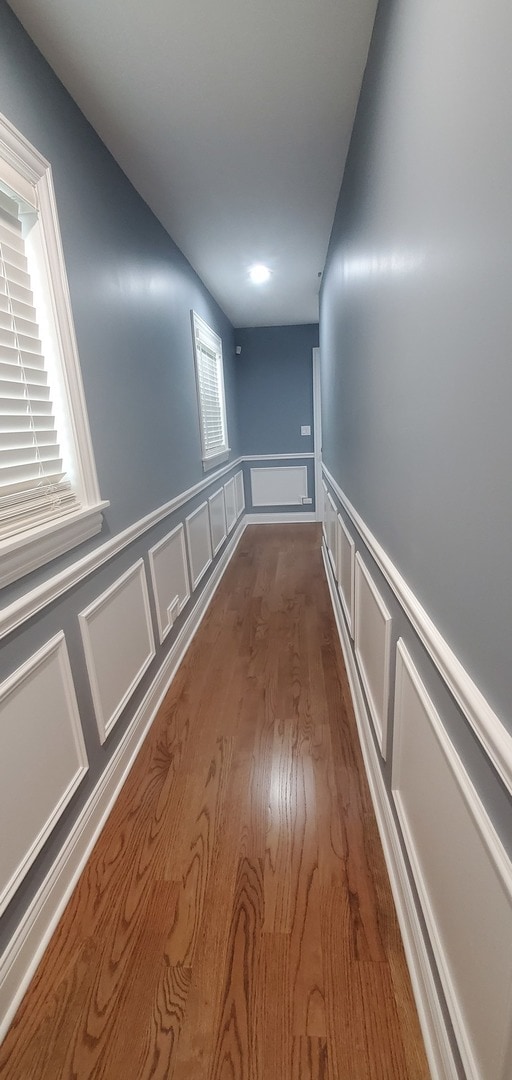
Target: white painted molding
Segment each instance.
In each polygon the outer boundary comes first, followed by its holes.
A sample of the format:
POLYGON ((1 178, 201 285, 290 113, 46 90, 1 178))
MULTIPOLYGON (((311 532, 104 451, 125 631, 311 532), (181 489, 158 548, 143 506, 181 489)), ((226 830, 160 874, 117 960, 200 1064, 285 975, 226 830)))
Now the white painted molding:
POLYGON ((141 558, 78 615, 100 740, 103 745, 156 654, 144 563, 141 558))
POLYGON ((269 461, 290 460, 300 460, 313 459, 315 455, 311 452, 305 453, 276 454, 254 455, 244 455, 243 460, 246 462, 269 461))
POLYGON ((216 483, 219 478, 235 468, 242 462, 244 458, 238 458, 208 477, 204 479, 137 521, 111 539, 5 607, 0 613, 0 639, 6 636, 23 623, 95 571, 150 529, 183 505, 197 494, 216 483))
POLYGON ((224 487, 220 487, 208 500, 211 536, 213 557, 215 557, 225 540, 227 535, 224 491, 224 487))
POLYGON ((339 596, 331 566, 323 545, 322 553, 327 581, 346 668, 365 767, 391 885, 430 1069, 433 1080, 459 1080, 460 1075, 453 1053, 447 1028, 418 914, 398 831, 385 786, 377 753, 371 733, 370 722, 350 641, 344 619, 339 596))
POLYGON ((0 708, 3 729, 2 738, 3 747, 0 767, 0 817, 5 831, 2 845, 0 893, 0 914, 4 911, 71 799, 89 767, 64 633, 60 632, 14 672, 0 687, 0 708), (43 787, 36 782, 43 770, 46 782, 43 787), (34 779, 34 791, 30 786, 31 769, 34 779))
POLYGON ((247 525, 258 524, 271 524, 273 523, 280 524, 302 523, 316 521, 316 514, 311 512, 295 513, 291 512, 289 513, 285 512, 267 513, 263 512, 261 513, 249 513, 245 515, 245 521, 247 525))
POLYGON ((231 477, 224 486, 226 521, 227 530, 229 534, 236 524, 236 490, 234 477, 231 477))
POLYGON ((362 683, 367 696, 369 708, 382 756, 386 759, 387 730, 389 699, 389 684, 391 653, 391 632, 392 618, 377 587, 358 552, 355 559, 355 654, 358 664, 362 683), (373 604, 373 612, 369 605, 368 598, 373 604))
POLYGON ((512 1040, 512 865, 402 640, 397 647, 392 786, 394 801, 451 1018, 468 1080, 507 1080, 509 1073, 503 1072, 503 1061, 509 1058, 512 1040))
POLYGON ((235 492, 236 510, 237 518, 242 514, 245 508, 244 476, 242 470, 241 470, 235 474, 235 492))
MULTIPOLYGON (((31 281, 44 296, 45 329, 43 339, 43 351, 49 349, 58 378, 52 399, 60 398, 62 407, 58 421, 59 443, 68 445, 67 468, 73 475, 73 487, 81 511, 73 514, 71 523, 65 515, 43 525, 38 523, 0 541, 0 585, 4 586, 37 568, 100 531, 102 522, 101 510, 110 504, 101 500, 87 415, 87 409, 82 380, 53 182, 51 165, 27 139, 0 113, 0 172, 4 181, 24 203, 38 212, 32 215, 33 223, 25 239, 26 251, 35 257, 38 272, 31 281)), ((41 324, 41 307, 36 303, 38 320, 41 324)))
POLYGON ((440 674, 462 710, 508 789, 512 795, 512 737, 468 673, 460 662, 398 570, 324 465, 323 472, 398 599, 411 623, 435 664, 440 674))
POLYGON ((350 635, 354 637, 355 586, 355 542, 346 527, 341 515, 337 513, 337 558, 336 562, 337 570, 336 576, 342 605, 350 635))
POLYGON ((193 592, 212 563, 212 551, 208 505, 206 501, 185 518, 185 524, 192 588, 193 592))
POLYGON ((71 896, 80 875, 124 784, 141 746, 182 660, 204 616, 219 583, 235 551, 245 527, 243 519, 226 547, 163 663, 110 760, 98 784, 82 810, 65 844, 0 959, 0 998, 3 1010, 0 1019, 0 1043, 5 1035, 71 896))
POLYGON ((307 466, 269 466, 267 467, 250 469, 251 499, 253 508, 260 507, 285 506, 289 505, 293 506, 302 505, 302 500, 308 496, 308 471, 307 466))
POLYGON ((173 625, 176 618, 183 610, 190 597, 190 590, 184 528, 181 523, 148 551, 151 578, 155 603, 160 644, 162 644, 173 625), (175 596, 178 602, 175 610, 173 603, 175 596), (159 569, 161 564, 163 571, 159 569))
POLYGON ((327 538, 327 545, 328 551, 336 578, 338 578, 337 555, 337 536, 336 538, 337 508, 331 496, 327 491, 326 498, 327 500, 324 518, 327 538))

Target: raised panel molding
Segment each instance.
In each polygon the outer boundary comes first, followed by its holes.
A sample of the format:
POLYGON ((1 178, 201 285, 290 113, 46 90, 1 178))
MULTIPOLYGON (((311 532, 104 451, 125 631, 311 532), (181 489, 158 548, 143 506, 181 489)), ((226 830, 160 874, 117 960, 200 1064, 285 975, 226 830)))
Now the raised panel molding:
POLYGON ((482 746, 512 795, 512 736, 446 641, 401 574, 327 468, 322 463, 322 471, 395 595, 450 691, 467 718, 482 746))
POLYGON ((308 475, 307 466, 281 466, 279 467, 257 468, 250 468, 252 506, 273 506, 302 505, 302 500, 308 496, 308 475))
POLYGON ((208 499, 210 523, 211 537, 213 556, 217 554, 227 536, 224 491, 222 487, 208 499))
POLYGON ((337 557, 336 562, 337 572, 336 576, 342 605, 350 635, 354 637, 354 627, 355 575, 355 544, 343 521, 342 516, 337 514, 337 557))
POLYGON ((327 533, 328 525, 329 510, 328 495, 328 490, 326 484, 322 480, 322 530, 325 543, 328 549, 328 531, 327 533))
POLYGON ((187 542, 193 590, 197 587, 212 561, 212 549, 210 531, 210 521, 208 507, 208 503, 204 502, 185 519, 187 542))
POLYGON ((0 759, 0 820, 2 824, 2 837, 0 847, 0 915, 8 904, 69 802, 88 768, 88 763, 64 634, 60 632, 13 673, 0 687, 0 724, 2 743, 0 759))
POLYGON ((139 520, 67 567, 15 600, 0 612, 0 639, 6 636, 34 615, 98 569, 141 536, 182 506, 200 492, 211 486, 245 459, 240 457, 221 468, 139 520))
POLYGON ((241 469, 235 476, 235 492, 236 510, 237 518, 241 515, 245 508, 244 479, 241 469))
POLYGON ((224 486, 226 522, 228 533, 232 530, 236 522, 237 513, 236 508, 236 496, 235 479, 233 477, 228 480, 224 486))
POLYGON ((373 580, 357 552, 355 559, 355 653, 364 689, 367 696, 370 713, 382 756, 386 757, 391 631, 391 616, 373 580))
POLYGON ((417 898, 413 889, 409 866, 404 853, 401 832, 391 805, 392 800, 384 780, 379 754, 374 741, 367 700, 363 693, 360 675, 356 662, 331 564, 324 545, 322 552, 327 582, 343 653, 365 767, 391 884, 427 1054, 433 1080, 460 1080, 460 1070, 455 1058, 455 1051, 438 985, 423 923, 418 913, 417 898))
POLYGON ((337 557, 337 513, 336 506, 330 494, 327 492, 326 521, 327 546, 330 559, 335 573, 336 579, 338 578, 337 557))
POLYGON ((392 786, 396 808, 441 980, 468 1080, 510 1080, 512 1057, 512 865, 401 639, 397 649, 392 786))
POLYGON ((175 620, 184 608, 190 596, 190 591, 184 530, 181 523, 148 551, 148 555, 155 602, 160 643, 163 643, 175 620))
POLYGON ((101 744, 105 741, 155 655, 155 649, 144 564, 141 558, 79 615, 79 619, 87 667, 101 744))
POLYGON ((98 781, 43 881, 0 957, 0 1043, 5 1035, 40 961, 97 839, 109 815, 138 752, 199 624, 236 549, 245 527, 242 520, 224 548, 205 586, 191 604, 191 609, 162 663, 136 710, 98 781))

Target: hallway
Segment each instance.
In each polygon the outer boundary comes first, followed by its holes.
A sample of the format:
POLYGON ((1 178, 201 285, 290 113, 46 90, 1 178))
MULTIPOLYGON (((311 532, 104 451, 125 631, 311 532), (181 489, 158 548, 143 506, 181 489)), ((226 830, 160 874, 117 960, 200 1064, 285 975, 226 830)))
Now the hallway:
POLYGON ((366 781, 320 553, 318 525, 248 526, 112 813, 0 1053, 2 1080, 77 1078, 118 1080, 427 1080, 429 1075, 381 848, 366 781))

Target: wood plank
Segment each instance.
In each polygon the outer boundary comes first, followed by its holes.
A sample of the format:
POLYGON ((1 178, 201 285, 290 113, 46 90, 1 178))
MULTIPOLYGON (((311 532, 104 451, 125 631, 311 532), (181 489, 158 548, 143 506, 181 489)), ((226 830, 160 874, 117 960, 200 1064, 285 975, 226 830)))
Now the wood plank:
POLYGON ((0 1052, 0 1075, 8 1080, 238 1080, 426 1080, 429 1076, 361 754, 321 560, 318 527, 307 525, 248 527, 162 706, 0 1052))

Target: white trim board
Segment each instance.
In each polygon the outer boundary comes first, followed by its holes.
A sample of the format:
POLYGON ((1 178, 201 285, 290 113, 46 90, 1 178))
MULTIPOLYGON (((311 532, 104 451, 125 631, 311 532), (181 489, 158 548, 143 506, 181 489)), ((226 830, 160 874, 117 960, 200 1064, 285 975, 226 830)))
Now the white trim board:
POLYGON ((89 766, 64 633, 60 631, 4 681, 0 687, 3 750, 0 771, 2 778, 0 794, 1 818, 5 834, 2 846, 0 892, 0 915, 11 900, 77 789, 89 766))
POLYGON ((402 639, 397 646, 392 792, 408 856, 464 1066, 468 1080, 506 1080, 511 1075, 504 1063, 509 1062, 512 1049, 512 864, 505 851, 402 639))
POLYGON ((272 513, 261 512, 263 513, 252 513, 246 514, 244 520, 247 525, 281 523, 285 524, 296 523, 312 522, 316 521, 316 514, 311 512, 297 513, 278 512, 272 513))
POLYGON ((134 523, 108 541, 5 607, 0 614, 0 639, 6 636, 23 623, 84 579, 157 524, 182 506, 194 496, 217 482, 219 478, 234 469, 243 462, 243 458, 239 457, 156 509, 134 523))
POLYGON ((330 562, 322 544, 322 553, 328 586, 346 668, 366 772, 392 890, 428 1060, 433 1080, 459 1080, 459 1072, 454 1056, 418 915, 396 824, 392 812, 373 739, 361 685, 330 562))
POLYGON ((301 460, 312 459, 316 456, 311 452, 307 452, 303 453, 275 454, 267 454, 245 455, 243 457, 243 462, 266 461, 293 460, 301 460))
POLYGON ((201 504, 185 518, 185 526, 192 590, 194 591, 212 563, 212 549, 208 503, 207 500, 201 504))
POLYGON ((435 664, 440 674, 471 725, 510 793, 512 794, 512 738, 469 674, 462 665, 396 567, 337 484, 327 468, 323 465, 324 474, 359 533, 388 583, 397 597, 410 621, 435 664))
POLYGON ((90 685, 100 740, 103 745, 156 654, 144 563, 141 558, 118 578, 78 615, 90 685))
POLYGON ((82 810, 65 844, 0 959, 0 998, 4 1004, 4 1012, 0 1019, 0 1042, 5 1035, 70 898, 79 877, 113 807, 160 705, 197 630, 244 531, 245 525, 243 519, 233 534, 169 652, 108 764, 98 784, 82 810))
MULTIPOLYGON (((148 555, 160 644, 162 644, 174 624, 175 620, 185 607, 191 595, 186 550, 184 526, 181 522, 148 551, 148 555), (176 548, 179 548, 180 561, 176 559, 176 548), (163 572, 158 568, 163 565, 163 572)), ((223 488, 219 490, 223 495, 223 488)))
POLYGON ((391 636, 392 618, 374 581, 357 551, 355 558, 355 642, 354 649, 362 684, 366 694, 370 713, 382 756, 386 759, 389 698, 389 688, 391 653, 391 636))
POLYGON ((303 501, 308 497, 308 469, 306 465, 288 466, 271 466, 250 469, 250 478, 251 500, 252 507, 292 506, 303 505, 303 501))
POLYGON ((337 513, 337 571, 336 575, 340 597, 350 635, 354 638, 355 584, 355 542, 348 531, 340 514, 337 513), (348 563, 348 580, 347 582, 347 561, 348 563))

